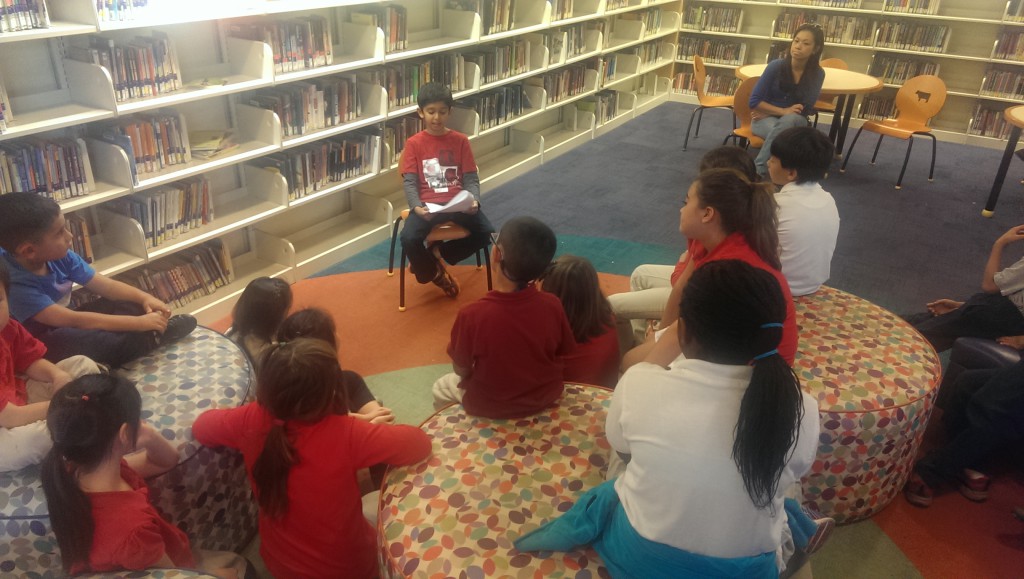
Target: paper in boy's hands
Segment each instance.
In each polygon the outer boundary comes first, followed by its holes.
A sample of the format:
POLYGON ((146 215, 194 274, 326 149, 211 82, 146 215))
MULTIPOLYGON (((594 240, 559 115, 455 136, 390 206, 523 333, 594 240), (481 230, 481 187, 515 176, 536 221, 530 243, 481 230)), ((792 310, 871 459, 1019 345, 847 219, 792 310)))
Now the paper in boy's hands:
POLYGON ((473 196, 466 190, 463 190, 458 193, 446 204, 425 203, 428 213, 443 213, 464 212, 472 207, 474 200, 473 196))

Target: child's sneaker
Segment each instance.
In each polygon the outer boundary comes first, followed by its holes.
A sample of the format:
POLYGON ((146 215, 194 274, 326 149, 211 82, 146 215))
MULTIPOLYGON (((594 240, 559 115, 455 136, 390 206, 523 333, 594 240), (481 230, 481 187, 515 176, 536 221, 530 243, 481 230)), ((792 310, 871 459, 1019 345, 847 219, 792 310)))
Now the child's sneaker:
POLYGON ((808 541, 807 545, 803 548, 806 555, 810 555, 818 551, 827 541, 830 537, 835 527, 835 521, 832 517, 827 517, 804 506, 804 511, 812 518, 817 526, 815 533, 808 541))
POLYGON ((934 492, 917 472, 912 472, 904 488, 904 496, 909 503, 917 507, 926 508, 932 504, 934 492))
POLYGON ((168 344, 181 339, 189 335, 197 326, 197 319, 190 315, 176 315, 171 317, 168 321, 166 329, 160 338, 160 344, 168 344))
POLYGON ((987 500, 991 478, 980 472, 969 469, 964 469, 961 476, 959 490, 962 495, 972 501, 979 502, 983 502, 987 500))
POLYGON ((447 296, 454 299, 458 296, 460 289, 458 282, 455 279, 444 267, 440 267, 439 273, 432 282, 440 288, 441 288, 447 296))

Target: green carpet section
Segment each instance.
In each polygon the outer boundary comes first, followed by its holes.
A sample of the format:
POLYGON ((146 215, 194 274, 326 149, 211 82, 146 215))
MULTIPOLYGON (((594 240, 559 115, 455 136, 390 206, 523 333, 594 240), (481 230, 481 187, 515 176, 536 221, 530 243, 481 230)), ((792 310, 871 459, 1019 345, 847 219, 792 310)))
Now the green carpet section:
MULTIPOLYGON (((629 276, 637 265, 647 263, 674 264, 685 247, 682 237, 670 240, 667 246, 639 243, 616 239, 584 236, 558 235, 559 245, 558 254, 572 254, 588 258, 599 272, 629 276)), ((386 269, 388 263, 390 240, 387 240, 317 273, 313 277, 318 277, 360 271, 386 269)), ((396 248, 396 263, 398 259, 399 248, 396 248)))
POLYGON ((405 424, 419 425, 433 413, 431 388, 436 379, 452 370, 451 364, 438 364, 383 373, 364 377, 370 390, 383 405, 393 410, 397 422, 405 424))
POLYGON ((867 520, 836 528, 832 536, 820 551, 812 556, 810 560, 814 579, 854 579, 861 578, 882 579, 886 578, 901 579, 914 579, 923 577, 890 538, 875 524, 870 520, 867 520))

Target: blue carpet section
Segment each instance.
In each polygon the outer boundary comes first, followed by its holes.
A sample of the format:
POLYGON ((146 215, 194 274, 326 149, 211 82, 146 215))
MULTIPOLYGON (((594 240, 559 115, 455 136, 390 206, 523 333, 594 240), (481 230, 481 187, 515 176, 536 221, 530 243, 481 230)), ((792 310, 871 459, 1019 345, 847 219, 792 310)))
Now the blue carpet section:
MULTIPOLYGON (((629 276, 636 266, 645 263, 656 263, 671 264, 679 258, 679 251, 672 247, 603 238, 568 235, 558 235, 559 245, 558 254, 570 254, 588 257, 599 272, 629 276)), ((317 273, 314 277, 369 270, 383 269, 387 266, 390 241, 384 241, 348 259, 317 273)))

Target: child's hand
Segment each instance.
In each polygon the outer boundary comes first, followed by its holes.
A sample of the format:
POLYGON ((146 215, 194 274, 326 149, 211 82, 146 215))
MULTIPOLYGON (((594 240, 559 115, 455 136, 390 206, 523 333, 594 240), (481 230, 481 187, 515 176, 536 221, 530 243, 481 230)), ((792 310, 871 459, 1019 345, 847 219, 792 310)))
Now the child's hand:
POLYGON ((169 318, 171 314, 171 310, 165 303, 153 296, 147 294, 146 297, 141 304, 146 313, 159 312, 163 314, 164 316, 169 318))
POLYGON ((166 330, 168 318, 161 312, 157 311, 154 311, 135 317, 135 331, 156 331, 162 333, 166 330))
POLYGON ((1019 335, 1017 336, 1009 336, 999 337, 996 341, 1000 344, 1011 347, 1018 350, 1024 350, 1024 336, 1019 335))
POLYGON ((433 216, 424 206, 418 206, 414 208, 413 212, 422 218, 427 221, 432 221, 433 216))
POLYGON ((1002 235, 996 242, 1005 245, 1024 239, 1024 225, 1019 225, 1012 228, 1002 235))
POLYGON ((464 212, 469 215, 473 215, 479 212, 479 204, 478 202, 474 200, 470 208, 469 208, 464 212))
POLYGON ((350 413, 351 416, 372 423, 370 424, 391 423, 395 422, 395 417, 391 409, 384 407, 379 407, 364 414, 356 413, 350 413))
POLYGON ((935 316, 942 315, 954 311, 960 307, 965 303, 949 299, 941 299, 927 304, 927 309, 935 316))
POLYGON ((802 104, 797 103, 787 108, 786 111, 787 113, 802 114, 803 108, 802 104))

